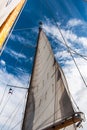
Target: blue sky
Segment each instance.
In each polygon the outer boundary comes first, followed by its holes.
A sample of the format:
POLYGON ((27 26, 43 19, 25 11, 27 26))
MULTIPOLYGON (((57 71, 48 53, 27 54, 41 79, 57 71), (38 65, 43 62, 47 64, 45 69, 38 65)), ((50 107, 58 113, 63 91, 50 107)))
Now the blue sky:
MULTIPOLYGON (((10 84, 20 86, 27 87, 30 77, 32 69, 33 62, 37 41, 38 31, 39 21, 43 21, 43 30, 45 31, 53 49, 53 51, 57 60, 63 69, 65 73, 69 86, 71 92, 74 98, 78 105, 85 114, 87 117, 86 107, 87 109, 87 89, 84 84, 72 60, 72 59, 67 51, 67 49, 64 44, 60 42, 60 39, 63 43, 63 40, 55 23, 56 22, 60 27, 62 33, 66 41, 71 48, 75 50, 79 53, 83 55, 87 56, 87 3, 83 0, 50 0, 37 0, 39 1, 33 0, 27 0, 26 6, 25 6, 19 19, 10 37, 2 54, 0 58, 0 84, 1 88, 0 92, 0 96, 1 100, 2 98, 6 84, 10 84)), ((14 89, 13 94, 11 98, 3 111, 3 113, 0 118, 0 127, 2 127, 4 123, 8 118, 10 116, 11 112, 16 107, 17 103, 21 101, 21 98, 25 97, 25 95, 26 91, 21 90, 17 89, 14 89)), ((87 61, 84 60, 80 57, 74 54, 75 59, 85 80, 86 84, 87 82, 87 61)), ((23 105, 21 105, 21 109, 20 113, 18 110, 18 115, 21 115, 19 119, 19 117, 15 117, 15 119, 11 125, 11 128, 9 128, 10 120, 9 121, 3 129, 5 130, 10 129, 15 126, 16 123, 20 121, 22 117, 23 105)), ((9 88, 7 86, 4 99, 1 105, 0 111, 1 111, 8 95, 9 88)), ((84 127, 83 130, 87 130, 87 122, 82 124, 84 127)), ((16 130, 20 130, 20 126, 14 129, 16 130)), ((82 128, 79 129, 82 130, 82 128)))

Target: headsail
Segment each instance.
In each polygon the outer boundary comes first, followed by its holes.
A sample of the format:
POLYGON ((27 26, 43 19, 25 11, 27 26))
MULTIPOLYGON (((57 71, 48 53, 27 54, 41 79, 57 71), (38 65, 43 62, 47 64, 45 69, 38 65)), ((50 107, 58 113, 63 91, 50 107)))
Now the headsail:
POLYGON ((24 118, 22 128, 22 130, 54 130, 55 127, 55 130, 61 129, 65 127, 65 130, 75 130, 76 128, 74 124, 75 122, 80 121, 80 117, 78 117, 78 113, 76 117, 75 118, 75 114, 67 89, 67 83, 65 79, 65 77, 62 70, 59 65, 56 61, 53 54, 50 44, 45 34, 41 28, 40 30, 38 40, 34 64, 32 76, 29 89, 27 101, 24 118))
POLYGON ((0 11, 1 9, 0 14, 0 51, 1 51, 4 44, 4 42, 8 35, 10 30, 11 30, 12 27, 15 21, 23 6, 26 0, 14 0, 16 1, 12 0, 3 0, 0 4, 0 11))

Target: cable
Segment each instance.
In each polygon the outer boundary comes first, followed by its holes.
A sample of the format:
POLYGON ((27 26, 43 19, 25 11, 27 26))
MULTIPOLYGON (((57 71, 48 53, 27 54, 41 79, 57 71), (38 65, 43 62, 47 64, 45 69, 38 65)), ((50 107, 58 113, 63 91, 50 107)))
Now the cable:
POLYGON ((22 121, 23 120, 19 121, 13 128, 10 129, 13 130, 22 122, 22 121))
MULTIPOLYGON (((50 101, 46 106, 43 111, 39 114, 34 124, 32 125, 35 125, 40 117, 40 115, 41 117, 43 113, 44 115, 44 113, 49 106, 51 102, 52 104, 53 99, 54 101, 55 94, 50 101)), ((61 110, 59 109, 62 109, 62 106, 58 108, 57 111, 57 112, 61 110)), ((55 93, 56 95, 59 89, 57 86, 57 89, 55 93)), ((65 103, 66 105, 66 102, 65 103)), ((53 112, 53 114, 54 114, 54 113, 53 112)))
POLYGON ((37 27, 31 28, 27 28, 29 27, 25 28, 22 28, 14 29, 13 32, 18 31, 23 31, 28 30, 39 29, 37 27))
MULTIPOLYGON (((7 86, 6 84, 6 87, 5 87, 3 95, 1 99, 0 104, 1 105, 4 99, 5 94, 6 92, 7 86)), ((15 64, 15 68, 18 61, 18 57, 17 60, 15 64)), ((10 79, 9 77, 7 85, 8 84, 10 80, 10 79)), ((22 48, 20 52, 21 52, 23 48, 22 48)))
POLYGON ((0 112, 0 117, 3 112, 6 106, 9 101, 11 95, 9 96, 8 97, 5 103, 0 112))
POLYGON ((0 107, 2 103, 3 102, 6 90, 6 87, 4 91, 4 92, 0 101, 0 107))
MULTIPOLYGON (((81 54, 76 51, 69 46, 67 45, 68 48, 75 54, 76 54, 81 57, 85 60, 87 61, 87 56, 81 54)), ((59 41, 65 45, 64 42, 58 39, 57 40, 59 41)))
MULTIPOLYGON (((18 104, 12 112, 11 114, 5 122, 3 126, 2 126, 0 130, 2 130, 11 118, 16 111, 16 109, 20 108, 20 101, 18 104), (17 108, 17 106, 18 106, 18 107, 17 108)), ((22 98, 21 102, 23 100, 22 98)))
MULTIPOLYGON (((3 95, 1 99, 0 104, 1 105, 4 99, 7 87, 7 86, 6 84, 6 87, 5 87, 3 95)), ((17 57, 14 67, 15 69, 19 58, 20 57, 17 57)), ((21 53, 24 47, 22 47, 19 53, 21 53)), ((8 84, 10 82, 10 78, 9 77, 7 84, 8 84)))
MULTIPOLYGON (((56 20, 51 11, 50 9, 50 11, 54 19, 55 24, 64 42, 66 47, 67 47, 69 53, 72 58, 77 69, 80 75, 85 86, 87 87, 87 85, 83 77, 77 64, 71 52, 69 47, 68 46, 66 41, 63 35, 59 26, 56 21, 56 20)), ((48 8, 49 9, 50 8, 48 2, 46 1, 48 8)))
MULTIPOLYGON (((12 128, 10 129, 12 130, 18 126, 23 120, 23 119, 20 121, 12 128)), ((9 126, 11 126, 11 122, 12 123, 14 119, 16 114, 18 111, 17 111, 11 121, 9 126)), ((25 105, 26 97, 27 92, 26 92, 24 100, 24 103, 25 105)), ((24 106, 23 111, 25 111, 25 107, 24 106)), ((8 128, 8 130, 9 130, 9 129, 8 128)))
MULTIPOLYGON (((17 104, 15 108, 12 112, 8 118, 4 123, 2 127, 1 126, 0 130, 4 130, 3 129, 9 121, 13 115, 13 118, 15 118, 15 116, 19 109, 22 104, 21 102, 22 102, 24 98, 25 101, 26 98, 27 97, 23 98, 25 97, 22 97, 18 104, 17 104)), ((24 101, 24 103, 25 103, 25 102, 24 101)), ((12 120, 11 121, 12 123, 12 120)))
POLYGON ((17 114, 20 109, 21 104, 22 105, 21 103, 17 110, 14 114, 11 120, 10 121, 9 126, 7 130, 9 130, 11 126, 11 124, 12 124, 14 120, 17 115, 17 114))

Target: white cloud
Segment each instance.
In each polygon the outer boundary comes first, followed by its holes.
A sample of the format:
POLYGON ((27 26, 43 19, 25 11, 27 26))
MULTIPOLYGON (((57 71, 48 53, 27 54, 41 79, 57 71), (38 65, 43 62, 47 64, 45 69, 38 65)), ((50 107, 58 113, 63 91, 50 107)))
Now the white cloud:
POLYGON ((66 60, 66 58, 69 58, 70 60, 70 54, 66 51, 64 50, 62 51, 58 52, 60 51, 56 52, 55 57, 57 58, 55 59, 66 60))
POLYGON ((19 51, 19 53, 15 51, 11 50, 13 49, 6 48, 5 52, 8 53, 8 54, 16 59, 26 59, 27 58, 22 52, 20 53, 19 51))
POLYGON ((23 37, 19 35, 15 34, 16 35, 12 34, 11 33, 10 39, 14 41, 19 41, 21 43, 25 43, 26 41, 27 40, 23 37))
MULTIPOLYGON (((64 37, 64 38, 68 44, 71 48, 77 45, 78 45, 79 50, 83 48, 79 48, 79 47, 81 44, 84 48, 87 47, 87 37, 81 36, 80 37, 75 33, 71 31, 73 30, 66 29, 66 30, 61 28, 60 30, 64 37), (72 43, 73 41, 73 45, 72 43)), ((49 22, 49 24, 44 24, 43 27, 46 32, 47 33, 51 35, 52 37, 52 39, 53 37, 55 42, 56 40, 57 39, 63 42, 62 44, 63 46, 64 41, 57 27, 49 22)), ((83 52, 86 53, 86 52, 87 51, 83 52)))
POLYGON ((84 22, 82 20, 78 19, 74 18, 76 19, 70 19, 67 24, 67 26, 72 27, 76 26, 83 25, 84 22))
MULTIPOLYGON (((63 52, 63 50, 58 53, 56 53, 56 57, 61 58, 63 54, 64 55, 63 58, 66 59, 65 65, 63 69, 64 69, 65 74, 67 78, 68 83, 70 91, 76 102, 82 111, 85 113, 86 117, 87 117, 87 98, 87 89, 84 85, 80 76, 73 62, 74 61, 68 60, 67 61, 67 57, 69 57, 68 53, 66 53, 65 49, 63 52)), ((9 75, 6 71, 0 70, 0 100, 3 94, 4 90, 4 89, 7 83, 19 86, 26 86, 26 80, 28 76, 29 75, 21 75, 21 78, 15 77, 14 75, 10 74, 9 75), (22 80, 23 79, 25 80, 22 80)), ((18 102, 19 101, 20 101, 23 96, 24 99, 25 91, 16 89, 14 89, 14 91, 9 102, 6 107, 6 108, 3 113, 1 118, 0 119, 1 124, 3 125, 5 120, 7 119, 7 115, 8 117, 14 109, 18 102)), ((72 31, 68 30, 61 29, 62 32, 70 46, 70 47, 73 46, 68 40, 73 41, 71 42, 78 41, 78 43, 84 45, 82 46, 87 47, 86 45, 86 41, 87 39, 82 36, 83 37, 79 37, 75 34, 72 31)), ((53 37, 55 40, 55 37, 60 40, 64 40, 61 37, 59 32, 57 28, 49 22, 49 24, 48 25, 44 25, 44 28, 48 34, 49 32, 53 37)), ((76 58, 77 64, 79 65, 81 72, 82 73, 84 78, 86 81, 87 83, 87 65, 84 61, 79 58, 76 58)), ((10 52, 13 57, 18 57, 18 54, 20 58, 26 58, 26 56, 20 53, 20 55, 14 51, 12 50, 8 51, 9 54, 10 52)), ((11 127, 18 122, 23 115, 21 114, 21 116, 17 116, 14 120, 14 121, 11 127)), ((5 98, 4 100, 6 100, 6 98, 8 95, 9 88, 8 90, 7 88, 5 98)), ((84 130, 87 130, 87 125, 85 122, 84 126, 84 130)), ((7 128, 9 124, 7 124, 7 125, 4 130, 8 130, 6 128, 7 128)), ((19 114, 23 112, 23 108, 22 111, 17 113, 19 113, 19 114)), ((3 103, 0 109, 0 111, 3 105, 3 103)), ((2 63, 4 63, 3 60, 2 63)), ((14 37, 13 39, 15 40, 14 37)), ((20 42, 20 39, 19 40, 20 42)), ((32 58, 31 59, 32 61, 32 58)))
POLYGON ((0 64, 3 66, 7 65, 6 64, 4 60, 0 60, 0 64))
MULTIPOLYGON (((87 99, 86 101, 87 97, 87 89, 82 80, 80 75, 79 74, 79 73, 74 63, 71 59, 67 59, 70 57, 68 53, 62 48, 63 49, 59 49, 61 50, 55 54, 56 58, 61 59, 59 60, 64 60, 65 61, 64 64, 63 69, 65 73, 68 83, 70 91, 76 102, 83 113, 85 113, 86 118, 87 116, 87 99)), ((87 38, 82 36, 79 37, 77 34, 72 32, 71 30, 67 29, 66 30, 62 28, 61 31, 63 35, 66 40, 66 41, 71 48, 77 46, 78 46, 79 49, 76 49, 76 51, 80 53, 82 48, 80 48, 81 46, 82 44, 84 52, 83 50, 83 52, 85 55, 87 51, 84 51, 87 49, 87 38), (85 50, 84 49, 85 48, 85 50)), ((45 29, 46 33, 50 34, 55 41, 55 38, 63 41, 63 39, 61 37, 57 27, 54 25, 52 25, 49 21, 49 24, 44 24, 44 27, 43 28, 45 29)), ((79 57, 75 57, 76 59, 76 61, 85 80, 85 81, 87 85, 87 62, 86 62, 80 58, 79 57)), ((68 20, 67 25, 72 26, 70 25, 75 26, 81 25, 84 23, 81 20, 73 19, 69 21, 68 20)), ((82 124, 84 124, 84 130, 87 130, 87 124, 86 122, 82 124)), ((83 130, 81 127, 80 130, 83 130)), ((61 63, 63 61, 59 62, 61 63)))
POLYGON ((78 37, 77 42, 81 43, 84 47, 87 47, 87 38, 85 37, 78 37))
MULTIPOLYGON (((87 90, 86 85, 85 87, 83 80, 82 82, 81 76, 80 76, 78 71, 77 70, 77 69, 74 64, 73 61, 67 61, 66 64, 67 65, 63 68, 68 82, 69 89, 71 93, 71 94, 74 99, 76 103, 80 109, 85 115, 86 119, 87 117, 87 90)), ((78 58, 76 60, 78 65, 79 65, 80 70, 86 82, 87 85, 87 63, 86 63, 82 60, 78 58)), ((87 128, 87 123, 85 123, 87 122, 83 123, 84 128, 82 129, 83 128, 79 128, 82 130, 86 130, 87 128)))
MULTIPOLYGON (((15 86, 24 87, 28 87, 27 84, 28 81, 27 80, 29 76, 30 75, 25 74, 20 76, 22 77, 20 78, 19 78, 13 75, 6 72, 7 71, 2 72, 4 71, 0 69, 0 113, 1 113, 0 116, 0 126, 6 125, 5 126, 5 127, 2 129, 7 130, 8 127, 13 127, 16 123, 22 119, 24 110, 24 104, 25 102, 23 101, 27 100, 25 98, 26 90, 19 89, 13 88, 11 89, 13 89, 13 93, 12 95, 8 94, 9 90, 9 87, 7 87, 6 91, 5 88, 6 88, 6 84, 10 84, 15 86), (4 109, 3 108, 4 104, 5 106, 6 101, 8 98, 8 96, 10 96, 9 100, 4 109), (1 100, 3 96, 5 90, 5 92, 5 94, 2 103, 1 100), (5 123, 8 118, 9 118, 9 119, 8 123, 5 123), (17 110, 18 108, 18 104, 20 104, 19 110, 17 110), (17 115, 13 115, 16 113, 12 111, 15 111, 13 110, 17 111, 16 114, 17 115), (21 80, 24 79, 26 80, 21 80), (11 122, 11 126, 10 124, 11 122), (1 112, 2 111, 2 114, 1 112)), ((1 127, 0 128, 1 130, 1 127)))

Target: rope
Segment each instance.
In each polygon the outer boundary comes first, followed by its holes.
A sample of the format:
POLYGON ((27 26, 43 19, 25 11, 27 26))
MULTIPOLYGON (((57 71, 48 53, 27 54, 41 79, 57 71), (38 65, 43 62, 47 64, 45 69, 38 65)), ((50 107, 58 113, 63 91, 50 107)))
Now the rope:
POLYGON ((0 117, 3 112, 6 106, 9 101, 11 94, 10 97, 9 95, 7 99, 0 112, 0 117))
MULTIPOLYGON (((85 60, 87 61, 87 56, 81 54, 76 51, 69 46, 67 44, 67 47, 74 53, 72 54, 76 54, 81 57, 85 60)), ((57 40, 59 41, 65 45, 64 42, 58 39, 57 40)))
MULTIPOLYGON (((2 125, 1 129, 2 130, 11 118, 16 111, 16 109, 20 108, 20 101, 18 104, 12 112, 11 114, 5 122, 3 126, 2 125), (18 106, 18 107, 17 108, 17 106, 18 106)), ((22 101, 22 100, 21 99, 21 101, 22 101)))
POLYGON ((3 102, 6 90, 6 87, 4 91, 4 92, 0 101, 0 107, 2 103, 3 102))
MULTIPOLYGON (((9 130, 11 126, 14 121, 15 117, 16 117, 19 110, 20 110, 20 105, 17 110, 14 114, 9 124, 9 126, 7 130, 9 130)), ((21 103, 21 105, 22 105, 22 104, 21 103)))
POLYGON ((19 121, 13 128, 10 129, 13 130, 22 122, 22 121, 23 120, 19 121))
MULTIPOLYGON (((57 89, 55 93, 55 94, 50 101, 46 106, 45 108, 42 112, 42 113, 39 114, 34 124, 35 125, 40 117, 42 116, 47 109, 54 99, 56 94, 57 94, 57 93, 59 89, 57 86, 57 89)), ((61 110, 62 108, 62 106, 58 108, 57 111, 57 112, 61 110)), ((54 115, 56 112, 53 113, 53 114, 54 115)))
MULTIPOLYGON (((1 99, 0 104, 1 105, 4 99, 7 87, 7 86, 6 84, 6 87, 5 87, 3 95, 1 99)), ((17 63, 19 58, 17 58, 15 63, 14 68, 16 67, 17 63)), ((10 78, 9 77, 7 84, 8 84, 10 82, 10 78)), ((23 46, 22 48, 19 53, 21 53, 23 49, 23 46)))
MULTIPOLYGON (((12 129, 11 127, 11 130, 15 129, 21 122, 22 124, 23 119, 17 123, 12 129)), ((24 100, 24 104, 25 104, 26 96, 27 92, 26 92, 24 100)), ((10 124, 10 126, 13 121, 15 119, 13 118, 10 124)), ((23 113, 25 112, 25 106, 23 109, 24 112, 23 113)), ((14 116, 15 118, 15 115, 14 116)), ((24 116, 23 117, 24 119, 24 116)), ((8 130, 9 130, 9 129, 8 128, 8 130)))
POLYGON ((10 126, 13 121, 17 113, 20 108, 20 106, 23 104, 21 103, 23 100, 24 98, 24 105, 25 103, 26 96, 25 98, 23 97, 22 97, 18 104, 17 104, 15 108, 12 112, 8 118, 4 123, 0 130, 4 130, 3 129, 9 121, 11 119, 12 115, 13 117, 10 124, 10 126))
POLYGON ((32 30, 39 29, 37 27, 31 28, 27 28, 29 27, 25 28, 22 28, 14 29, 13 32, 18 31, 23 31, 28 30, 32 30))
MULTIPOLYGON (((63 40, 65 45, 67 48, 69 53, 72 58, 77 69, 80 75, 85 86, 87 87, 87 85, 83 77, 77 64, 71 52, 69 47, 68 46, 66 41, 63 35, 59 26, 56 21, 56 20, 51 11, 50 11, 54 19, 55 24, 63 40)), ((49 9, 50 8, 48 2, 46 1, 48 8, 49 9)))

